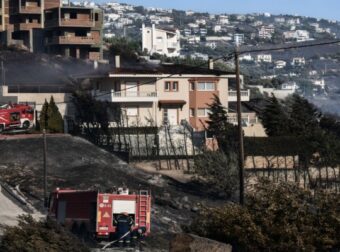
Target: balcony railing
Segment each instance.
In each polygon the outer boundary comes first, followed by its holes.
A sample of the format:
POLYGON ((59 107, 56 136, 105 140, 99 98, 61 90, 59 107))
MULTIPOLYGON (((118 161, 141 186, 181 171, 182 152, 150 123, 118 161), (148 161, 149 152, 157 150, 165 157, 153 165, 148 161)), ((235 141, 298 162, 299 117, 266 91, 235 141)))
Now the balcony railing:
POLYGON ((49 40, 48 39, 48 44, 65 44, 84 45, 92 45, 100 43, 99 37, 98 40, 91 36, 56 36, 49 40))
POLYGON ((74 27, 72 26, 79 27, 90 27, 94 26, 94 24, 93 20, 88 19, 88 20, 71 19, 61 19, 60 25, 63 26, 69 26, 74 27))
POLYGON ((45 23, 45 27, 57 27, 61 26, 66 27, 89 27, 89 28, 94 26, 94 21, 90 19, 86 20, 74 19, 68 19, 62 18, 64 19, 56 19, 46 20, 45 23))
POLYGON ((42 27, 41 23, 19 23, 14 25, 15 30, 29 30, 35 28, 42 28, 42 27))
POLYGON ((19 13, 28 14, 40 14, 41 12, 41 7, 39 6, 20 6, 19 11, 19 13))
POLYGON ((134 92, 135 91, 125 92, 126 91, 122 92, 112 90, 110 91, 102 91, 98 92, 98 91, 93 92, 94 97, 99 100, 103 101, 114 102, 152 102, 157 101, 158 97, 158 96, 157 92, 138 91, 134 92))
MULTIPOLYGON (((228 93, 228 101, 231 102, 236 102, 237 100, 237 91, 231 90, 229 90, 228 93)), ((249 101, 250 99, 250 90, 241 90, 241 101, 249 101)))

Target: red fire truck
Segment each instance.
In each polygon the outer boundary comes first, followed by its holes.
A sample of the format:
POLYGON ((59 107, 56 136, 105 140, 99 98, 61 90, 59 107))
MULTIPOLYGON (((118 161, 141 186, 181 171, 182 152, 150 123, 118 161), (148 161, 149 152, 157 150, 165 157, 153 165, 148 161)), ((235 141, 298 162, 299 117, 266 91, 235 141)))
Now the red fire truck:
POLYGON ((0 133, 5 130, 18 129, 28 129, 32 127, 33 127, 34 121, 34 111, 32 107, 28 105, 18 104, 8 104, 6 105, 0 106, 0 133))
POLYGON ((112 240, 117 238, 115 235, 116 231, 115 220, 121 214, 127 214, 132 218, 133 222, 131 229, 131 233, 135 232, 137 234, 145 236, 150 233, 151 194, 146 190, 142 190, 137 193, 130 194, 123 191, 112 193, 100 193, 96 191, 85 191, 62 189, 57 189, 50 194, 48 216, 76 233, 87 234, 91 234, 96 238, 112 240))

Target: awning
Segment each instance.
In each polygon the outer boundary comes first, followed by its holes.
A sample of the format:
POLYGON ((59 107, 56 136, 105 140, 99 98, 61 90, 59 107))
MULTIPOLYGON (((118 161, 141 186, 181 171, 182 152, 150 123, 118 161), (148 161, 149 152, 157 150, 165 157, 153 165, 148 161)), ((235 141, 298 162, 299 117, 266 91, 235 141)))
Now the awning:
POLYGON ((186 104, 186 101, 184 100, 159 100, 159 107, 169 105, 175 105, 182 106, 186 104))

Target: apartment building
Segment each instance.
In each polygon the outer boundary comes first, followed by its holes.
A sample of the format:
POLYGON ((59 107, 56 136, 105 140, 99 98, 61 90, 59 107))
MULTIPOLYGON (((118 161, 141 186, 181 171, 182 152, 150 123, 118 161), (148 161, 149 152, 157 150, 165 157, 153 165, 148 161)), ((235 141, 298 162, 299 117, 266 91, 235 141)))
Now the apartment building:
MULTIPOLYGON (((223 106, 228 107, 229 100, 235 101, 235 91, 229 90, 229 83, 235 80, 235 74, 212 69, 205 68, 197 69, 188 66, 178 65, 160 65, 156 67, 146 68, 137 68, 131 69, 122 67, 118 64, 114 70, 109 73, 109 76, 98 78, 94 81, 96 83, 93 91, 96 98, 103 101, 119 104, 129 125, 150 125, 151 122, 154 125, 160 126, 164 124, 174 125, 179 125, 184 121, 188 122, 195 131, 204 131, 208 119, 209 105, 212 103, 214 95, 219 96, 223 106), (232 95, 228 95, 231 91, 232 95)), ((249 92, 242 93, 242 100, 249 100, 249 92)))
POLYGON ((92 8, 82 7, 78 7, 62 6, 45 10, 45 44, 48 53, 56 54, 78 58, 94 60, 100 60, 102 57, 102 31, 101 33, 103 18, 102 12, 92 8))
POLYGON ((78 53, 69 53, 70 56, 74 56, 80 58, 87 58, 91 59, 90 52, 96 52, 93 58, 98 59, 100 54, 100 49, 96 49, 100 47, 101 35, 102 13, 93 9, 82 7, 74 7, 70 13, 69 18, 72 22, 64 22, 61 17, 57 15, 53 16, 54 23, 50 20, 53 10, 64 16, 67 11, 67 7, 62 6, 61 0, 18 0, 14 1, 8 0, 1 0, 1 27, 1 44, 6 45, 16 45, 26 49, 31 52, 48 52, 66 55, 63 50, 59 48, 68 45, 71 51, 76 44, 80 48, 78 53), (64 27, 68 27, 68 31, 73 31, 73 34, 86 34, 80 39, 64 39, 51 41, 51 34, 64 34, 64 27), (84 13, 91 15, 91 26, 84 17, 84 13), (89 28, 85 32, 84 27, 89 28), (98 16, 98 21, 94 20, 98 16))
POLYGON ((155 24, 152 25, 152 27, 146 27, 143 23, 142 28, 142 49, 147 51, 150 54, 156 53, 170 57, 175 57, 180 55, 180 49, 181 51, 180 42, 180 31, 177 29, 164 28, 162 29, 155 27, 155 24))

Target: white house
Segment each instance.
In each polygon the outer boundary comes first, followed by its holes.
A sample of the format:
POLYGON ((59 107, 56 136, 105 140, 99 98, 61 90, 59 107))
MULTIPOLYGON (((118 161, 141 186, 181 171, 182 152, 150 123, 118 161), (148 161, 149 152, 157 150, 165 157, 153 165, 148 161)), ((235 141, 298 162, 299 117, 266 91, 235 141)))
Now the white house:
POLYGON ((156 53, 168 56, 169 57, 175 57, 180 55, 180 31, 177 29, 160 29, 156 28, 154 24, 150 27, 146 27, 143 23, 142 28, 142 49, 146 51, 151 54, 156 53))
POLYGON ((292 90, 294 91, 298 89, 300 87, 295 83, 297 82, 287 82, 282 84, 281 85, 281 90, 292 90))
POLYGON ((313 85, 318 86, 320 86, 323 90, 325 87, 325 80, 323 79, 315 79, 317 80, 312 80, 313 85))
POLYGON ((275 31, 275 29, 273 25, 268 25, 270 26, 262 26, 259 30, 258 35, 260 38, 267 39, 267 38, 270 39, 272 38, 272 35, 275 31))
POLYGON ((287 64, 286 61, 280 60, 276 61, 275 62, 275 68, 277 69, 281 69, 287 66, 285 65, 287 64))
POLYGON ((240 45, 244 43, 244 34, 234 34, 234 41, 235 45, 240 45))
POLYGON ((253 61, 254 60, 252 56, 249 54, 243 54, 245 55, 241 55, 239 58, 240 61, 253 61))
POLYGON ((271 63, 272 61, 272 55, 270 54, 258 54, 256 58, 256 61, 259 62, 266 62, 271 63))
POLYGON ((293 31, 287 31, 283 33, 283 37, 286 39, 293 39, 297 41, 298 42, 308 41, 311 40, 310 37, 309 32, 306 30, 295 30, 293 31))
POLYGON ((305 65, 305 58, 303 57, 294 57, 292 60, 291 65, 294 66, 300 66, 305 65))

